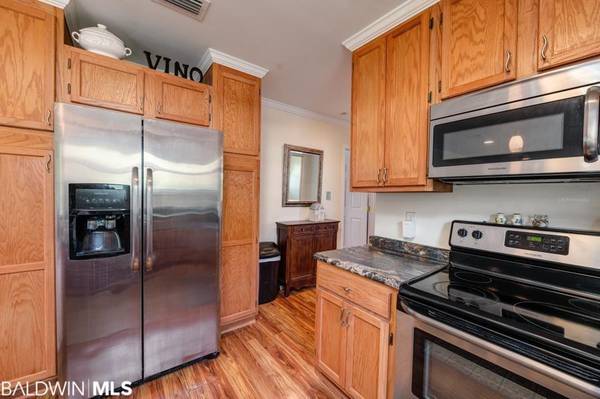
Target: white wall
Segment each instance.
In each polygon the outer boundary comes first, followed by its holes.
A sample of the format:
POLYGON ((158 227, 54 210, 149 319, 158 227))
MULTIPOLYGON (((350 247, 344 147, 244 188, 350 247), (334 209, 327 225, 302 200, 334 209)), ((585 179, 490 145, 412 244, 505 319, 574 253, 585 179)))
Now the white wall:
POLYGON ((454 193, 392 194, 377 194, 375 209, 375 234, 403 240, 401 223, 407 211, 416 212, 417 232, 414 242, 439 247, 448 248, 448 238, 451 220, 458 219, 477 221, 489 220, 490 216, 496 212, 513 213, 521 213, 527 222, 527 216, 533 214, 548 214, 551 226, 584 229, 600 230, 600 183, 558 183, 554 184, 510 184, 467 186, 454 186, 454 193))
MULTIPOLYGON (((347 123, 328 120, 306 112, 289 112, 281 109, 281 105, 275 107, 263 101, 262 118, 260 194, 260 241, 277 241, 275 222, 308 219, 308 207, 282 207, 282 185, 283 151, 284 144, 296 145, 318 149, 324 151, 323 167, 322 202, 325 208, 327 218, 342 220, 344 208, 344 149, 347 145, 350 127, 347 123), (326 200, 326 191, 331 191, 331 200, 326 200)), ((341 223, 338 238, 338 247, 341 247, 342 225, 341 223)))

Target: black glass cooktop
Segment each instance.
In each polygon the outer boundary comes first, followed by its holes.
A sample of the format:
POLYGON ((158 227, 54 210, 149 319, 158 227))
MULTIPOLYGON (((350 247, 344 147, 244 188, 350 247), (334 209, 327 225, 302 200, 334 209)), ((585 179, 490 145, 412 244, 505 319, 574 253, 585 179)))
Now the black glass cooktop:
POLYGON ((600 301, 568 294, 555 290, 541 288, 533 285, 474 272, 450 266, 445 269, 408 285, 400 294, 409 297, 416 295, 422 300, 441 303, 474 315, 478 315, 496 323, 512 327, 515 331, 521 331, 587 354, 600 359, 600 301))

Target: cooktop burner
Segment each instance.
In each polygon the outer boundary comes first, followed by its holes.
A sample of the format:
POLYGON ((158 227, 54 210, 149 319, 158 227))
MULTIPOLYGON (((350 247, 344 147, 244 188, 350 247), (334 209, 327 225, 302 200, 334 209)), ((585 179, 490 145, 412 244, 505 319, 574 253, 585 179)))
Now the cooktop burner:
POLYGON ((464 271, 457 271, 453 274, 456 279, 472 283, 484 284, 488 284, 492 282, 492 278, 489 277, 482 274, 478 274, 464 271))
POLYGON ((578 297, 502 278, 493 277, 487 274, 461 270, 452 266, 409 285, 412 289, 459 307, 482 314, 523 330, 577 347, 600 356, 600 301, 578 297))
POLYGON ((448 296, 452 301, 461 303, 479 308, 483 305, 487 305, 498 301, 498 296, 489 290, 475 286, 468 285, 463 282, 457 283, 446 281, 441 281, 433 284, 433 289, 440 294, 448 296))

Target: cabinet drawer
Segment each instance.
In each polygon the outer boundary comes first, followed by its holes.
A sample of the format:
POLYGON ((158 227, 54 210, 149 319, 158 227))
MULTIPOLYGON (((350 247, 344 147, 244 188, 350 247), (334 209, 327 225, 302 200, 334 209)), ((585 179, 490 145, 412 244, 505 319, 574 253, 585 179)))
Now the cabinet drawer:
POLYGON ((393 298, 398 293, 392 288, 330 265, 319 261, 317 267, 317 286, 328 290, 362 307, 387 319, 391 317, 393 298))
POLYGON ((309 233, 312 234, 315 230, 315 226, 313 225, 301 225, 299 226, 294 226, 292 230, 293 233, 296 234, 305 234, 309 233))
POLYGON ((332 231, 336 230, 337 226, 337 224, 318 224, 314 226, 316 232, 325 232, 332 231))

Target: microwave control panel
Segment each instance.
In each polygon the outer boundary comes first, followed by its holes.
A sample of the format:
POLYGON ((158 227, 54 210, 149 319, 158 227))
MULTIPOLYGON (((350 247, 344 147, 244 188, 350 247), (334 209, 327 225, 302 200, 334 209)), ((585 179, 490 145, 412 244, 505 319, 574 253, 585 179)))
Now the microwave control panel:
POLYGON ((505 246, 507 247, 563 255, 568 255, 569 251, 569 237, 565 236, 546 234, 540 234, 527 232, 507 230, 505 236, 505 246))

